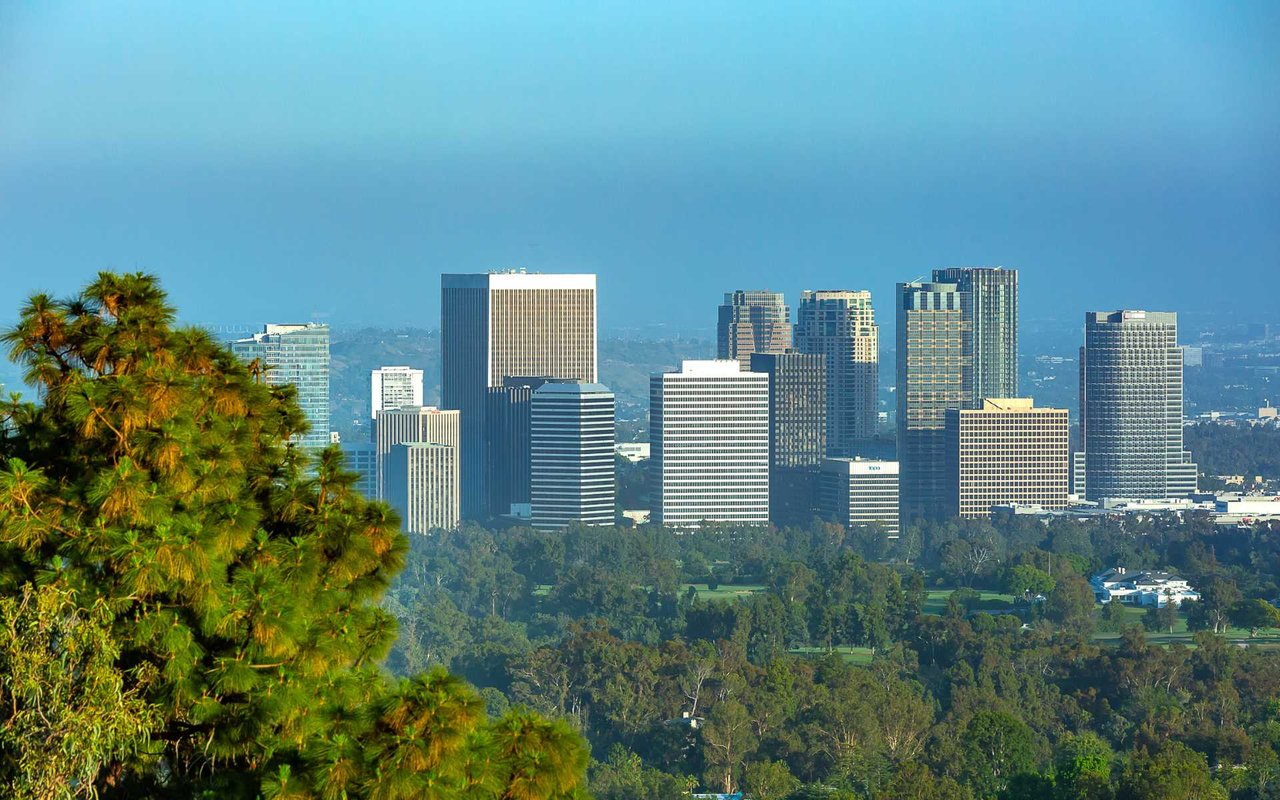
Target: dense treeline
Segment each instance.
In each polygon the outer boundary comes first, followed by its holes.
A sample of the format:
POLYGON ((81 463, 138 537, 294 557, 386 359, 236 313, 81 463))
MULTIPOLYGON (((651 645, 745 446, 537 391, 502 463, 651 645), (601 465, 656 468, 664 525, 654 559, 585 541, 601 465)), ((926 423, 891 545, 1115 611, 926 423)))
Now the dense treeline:
MULTIPOLYGON (((1240 648, 1213 632, 1253 625, 1241 608, 1276 596, 1280 527, 1217 531, 1205 517, 1184 519, 1009 520, 1001 524, 958 521, 909 529, 898 541, 822 523, 782 530, 717 527, 682 535, 656 528, 491 531, 473 526, 413 542, 406 572, 386 601, 404 626, 389 663, 397 671, 445 664, 479 686, 493 713, 520 704, 568 721, 587 736, 593 747, 592 790, 598 798, 678 797, 693 784, 712 791, 745 788, 758 800, 788 797, 1280 797, 1280 658, 1263 648, 1240 648), (1154 645, 1117 606, 1098 611, 1084 575, 1111 565, 1178 570, 1210 590, 1188 617, 1196 647, 1154 645), (1092 638, 1097 630, 1124 631, 1108 644, 1092 638), (990 590, 1008 591, 1012 601, 983 600, 990 590), (871 663, 849 663, 849 646, 856 647, 871 663), (938 586, 951 592, 943 603, 926 599, 938 586)), ((1158 632, 1169 616, 1152 614, 1147 626, 1158 632)))
POLYGON ((1210 476, 1225 475, 1261 476, 1268 480, 1280 480, 1280 426, 1242 426, 1208 423, 1189 426, 1184 430, 1184 443, 1197 460, 1200 472, 1210 476))

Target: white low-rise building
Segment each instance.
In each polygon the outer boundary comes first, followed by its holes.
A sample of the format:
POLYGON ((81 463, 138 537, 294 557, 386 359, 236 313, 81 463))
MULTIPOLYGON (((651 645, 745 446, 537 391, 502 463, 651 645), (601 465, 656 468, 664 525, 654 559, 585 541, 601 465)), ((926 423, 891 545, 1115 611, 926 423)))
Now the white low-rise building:
POLYGON ((1119 601, 1126 604, 1154 607, 1163 607, 1171 603, 1177 607, 1187 600, 1198 601, 1201 595, 1183 578, 1175 574, 1161 571, 1129 571, 1122 567, 1115 567, 1093 576, 1090 581, 1099 602, 1119 601))

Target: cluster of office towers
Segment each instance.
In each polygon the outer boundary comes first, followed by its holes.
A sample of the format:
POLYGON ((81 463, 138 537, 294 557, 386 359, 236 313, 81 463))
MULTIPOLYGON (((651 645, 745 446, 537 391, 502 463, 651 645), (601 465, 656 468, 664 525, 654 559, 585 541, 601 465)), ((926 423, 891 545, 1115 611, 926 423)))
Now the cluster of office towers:
MULTIPOLYGON (((782 294, 764 291, 732 291, 718 310, 718 359, 692 362, 650 378, 649 489, 653 521, 679 528, 717 522, 803 524, 818 514, 850 525, 875 524, 895 536, 901 519, 986 516, 994 505, 1017 504, 1062 509, 1073 491, 1085 498, 1165 499, 1195 492, 1196 466, 1182 447, 1182 366, 1173 313, 1126 311, 1087 314, 1081 360, 1079 447, 1071 451, 1067 410, 1038 407, 1018 393, 1018 275, 1000 267, 935 269, 931 279, 898 284, 896 292, 896 462, 866 458, 879 426, 879 340, 869 291, 804 291, 794 324, 782 294)), ((452 527, 462 518, 516 516, 544 528, 615 522, 614 395, 597 381, 596 276, 510 272, 442 275, 442 408, 423 407, 422 371, 403 367, 382 367, 371 374, 372 441, 346 446, 352 465, 363 475, 361 488, 398 508, 410 533, 452 527)), ((269 365, 268 381, 294 383, 312 426, 301 446, 328 445, 328 328, 312 325, 267 325, 263 333, 232 343, 237 353, 269 365)))

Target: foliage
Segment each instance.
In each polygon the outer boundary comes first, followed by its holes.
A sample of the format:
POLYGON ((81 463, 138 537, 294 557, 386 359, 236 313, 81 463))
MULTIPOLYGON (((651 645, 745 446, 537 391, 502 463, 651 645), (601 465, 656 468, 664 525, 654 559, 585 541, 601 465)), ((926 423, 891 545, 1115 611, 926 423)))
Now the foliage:
MULTIPOLYGON (((79 296, 63 302, 35 295, 5 339, 42 402, 6 404, 0 454, 0 598, 27 597, 33 585, 60 598, 61 606, 7 607, 17 631, 7 646, 19 680, 43 680, 69 704, 48 725, 53 748, 66 746, 68 722, 111 718, 65 768, 75 789, 111 797, 323 797, 553 798, 575 792, 586 758, 584 745, 561 723, 541 721, 518 709, 490 722, 475 691, 440 671, 391 682, 379 668, 397 634, 395 619, 376 603, 402 565, 407 544, 390 509, 359 497, 335 447, 313 459, 292 444, 307 424, 290 386, 267 386, 260 363, 244 365, 200 330, 173 328, 173 313, 153 277, 104 273, 79 296), (70 635, 49 637, 62 625, 70 635)), ((19 685, 8 721, 18 744, 5 746, 0 771, 11 782, 31 775, 30 684, 19 685)))

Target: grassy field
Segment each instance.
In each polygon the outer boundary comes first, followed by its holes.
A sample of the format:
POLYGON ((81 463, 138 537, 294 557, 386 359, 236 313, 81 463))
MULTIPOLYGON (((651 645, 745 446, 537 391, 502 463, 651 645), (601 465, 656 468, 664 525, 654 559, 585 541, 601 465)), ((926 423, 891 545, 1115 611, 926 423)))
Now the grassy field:
MULTIPOLYGON (((929 614, 941 615, 945 613, 948 597, 956 590, 952 588, 928 591, 922 612, 929 614)), ((1011 604, 1014 599, 1012 595, 986 591, 979 591, 981 602, 1002 603, 1011 604)))
POLYGON ((685 593, 691 587, 697 590, 698 598, 705 601, 716 600, 740 599, 754 593, 760 592, 766 589, 765 585, 753 584, 734 585, 724 584, 719 584, 717 589, 713 590, 709 589, 707 584, 703 583, 682 584, 681 593, 685 593))
MULTIPOLYGON (((849 646, 834 647, 834 652, 840 654, 847 663, 864 666, 872 662, 872 650, 869 648, 849 646)), ((817 657, 827 654, 826 648, 818 647, 803 647, 799 648, 792 648, 789 652, 793 654, 817 657)))

